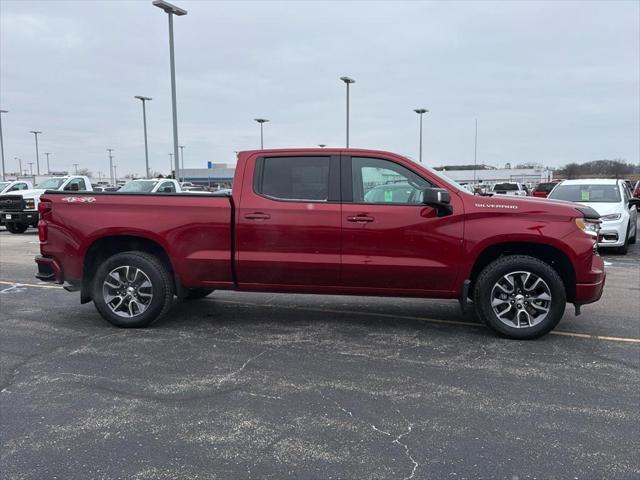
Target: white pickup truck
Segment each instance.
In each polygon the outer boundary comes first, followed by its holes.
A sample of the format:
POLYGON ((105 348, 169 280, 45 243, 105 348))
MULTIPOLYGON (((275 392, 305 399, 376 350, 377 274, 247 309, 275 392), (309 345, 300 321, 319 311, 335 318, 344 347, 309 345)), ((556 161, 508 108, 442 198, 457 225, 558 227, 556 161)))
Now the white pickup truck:
POLYGON ((15 180, 13 181, 0 181, 0 195, 10 193, 16 191, 32 189, 34 187, 30 181, 22 180, 15 180))
POLYGON ((22 189, 0 194, 0 222, 5 225, 8 231, 12 233, 22 233, 26 231, 29 226, 36 227, 38 222, 38 207, 40 196, 48 190, 76 192, 81 191, 92 191, 91 183, 88 177, 84 176, 63 176, 59 177, 53 177, 43 181, 34 188, 22 189))

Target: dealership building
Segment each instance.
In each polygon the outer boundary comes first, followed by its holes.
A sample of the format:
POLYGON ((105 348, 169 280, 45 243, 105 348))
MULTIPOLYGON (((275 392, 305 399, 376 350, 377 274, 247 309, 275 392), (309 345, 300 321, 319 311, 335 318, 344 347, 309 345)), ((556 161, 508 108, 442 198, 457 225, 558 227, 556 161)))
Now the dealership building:
POLYGON ((184 181, 209 187, 222 188, 231 188, 232 183, 235 171, 235 166, 219 163, 213 163, 211 168, 205 168, 199 169, 187 168, 180 171, 180 176, 184 178, 184 181))
POLYGON ((545 168, 514 168, 492 169, 488 168, 482 169, 466 169, 462 170, 454 169, 450 170, 446 167, 436 169, 442 174, 460 183, 468 184, 481 183, 489 185, 505 182, 517 182, 530 185, 535 185, 541 182, 547 182, 553 180, 553 171, 545 168))

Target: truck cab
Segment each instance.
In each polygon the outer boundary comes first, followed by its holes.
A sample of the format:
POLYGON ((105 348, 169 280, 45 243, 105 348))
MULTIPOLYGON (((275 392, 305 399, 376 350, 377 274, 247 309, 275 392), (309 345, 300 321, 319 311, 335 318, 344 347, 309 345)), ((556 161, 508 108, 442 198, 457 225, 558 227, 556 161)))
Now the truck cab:
POLYGON ((0 222, 5 225, 8 231, 15 234, 24 233, 29 226, 36 227, 39 219, 38 208, 40 197, 47 190, 75 192, 83 192, 92 191, 91 182, 87 176, 69 176, 51 177, 32 188, 31 183, 23 181, 15 182, 21 184, 21 187, 26 184, 28 188, 21 188, 0 194, 0 222))

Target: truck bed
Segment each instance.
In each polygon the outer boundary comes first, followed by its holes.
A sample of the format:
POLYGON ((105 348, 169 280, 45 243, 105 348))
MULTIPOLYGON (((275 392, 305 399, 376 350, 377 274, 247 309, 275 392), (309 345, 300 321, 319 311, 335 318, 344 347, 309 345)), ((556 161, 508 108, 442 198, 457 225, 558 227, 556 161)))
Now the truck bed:
POLYGON ((139 237, 164 249, 174 271, 186 286, 197 286, 224 287, 232 284, 232 226, 233 202, 231 197, 188 193, 165 194, 54 192, 46 192, 42 197, 41 202, 50 202, 51 211, 48 215, 47 239, 42 245, 41 251, 43 256, 50 256, 58 259, 65 280, 72 283, 82 278, 83 260, 91 248, 108 252, 111 246, 129 236, 139 237))

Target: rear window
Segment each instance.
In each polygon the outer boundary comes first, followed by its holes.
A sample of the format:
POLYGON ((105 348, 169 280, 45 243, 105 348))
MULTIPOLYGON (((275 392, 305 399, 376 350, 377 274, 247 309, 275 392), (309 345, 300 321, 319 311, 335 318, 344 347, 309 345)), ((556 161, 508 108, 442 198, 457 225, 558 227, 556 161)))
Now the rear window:
POLYGON ((548 193, 558 184, 556 183, 540 183, 536 188, 535 190, 539 192, 543 192, 548 193))
POLYGON ((590 185, 558 185, 547 198, 578 202, 611 203, 620 202, 621 199, 618 185, 604 185, 592 184, 590 185))
POLYGON ((519 189, 517 184, 513 183, 502 183, 498 184, 495 184, 493 190, 496 191, 518 191, 519 189))
POLYGON ((330 157, 269 157, 262 159, 262 168, 255 170, 258 177, 254 183, 256 192, 276 199, 310 201, 328 201, 329 190, 330 157))

